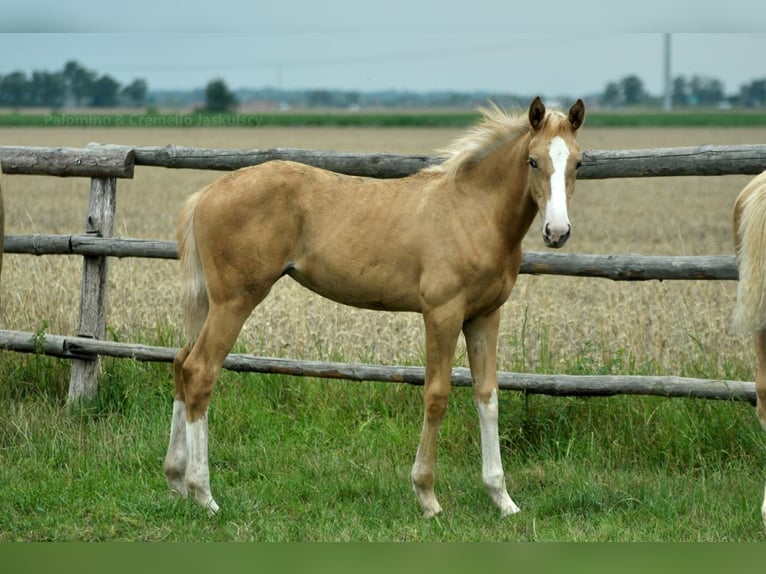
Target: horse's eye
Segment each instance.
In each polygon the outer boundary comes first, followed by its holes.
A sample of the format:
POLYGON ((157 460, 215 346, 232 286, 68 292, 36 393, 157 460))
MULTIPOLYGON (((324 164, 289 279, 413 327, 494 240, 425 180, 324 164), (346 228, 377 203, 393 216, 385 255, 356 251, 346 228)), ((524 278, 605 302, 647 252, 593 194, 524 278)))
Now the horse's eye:
POLYGON ((537 161, 533 158, 529 158, 529 165, 533 168, 537 168, 538 166, 537 161))
POLYGON ((579 169, 582 165, 582 161, 578 161, 575 166, 575 169, 579 169))

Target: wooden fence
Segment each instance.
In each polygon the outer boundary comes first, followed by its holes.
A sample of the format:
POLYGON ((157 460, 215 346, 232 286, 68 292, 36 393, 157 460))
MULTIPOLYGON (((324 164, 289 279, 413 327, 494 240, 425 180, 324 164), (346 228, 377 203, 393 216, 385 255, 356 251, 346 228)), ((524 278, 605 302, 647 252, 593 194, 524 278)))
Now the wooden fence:
MULTIPOLYGON (((224 150, 183 147, 133 147, 92 144, 85 148, 51 148, 0 146, 0 164, 4 173, 90 178, 90 199, 84 235, 12 235, 5 238, 4 252, 22 254, 78 254, 84 259, 78 336, 71 337, 0 330, 0 349, 45 354, 72 360, 68 401, 72 403, 96 395, 100 356, 171 362, 178 349, 105 341, 108 257, 178 258, 175 242, 112 237, 119 178, 133 178, 135 165, 190 169, 231 170, 276 159, 289 159, 348 174, 384 178, 405 176, 439 161, 437 157, 378 154, 331 153, 285 148, 262 150, 224 150)), ((708 146, 629 150, 585 150, 578 179, 699 175, 755 175, 766 169, 766 145, 708 146)), ((521 273, 597 277, 615 280, 737 280, 737 271, 734 256, 686 256, 594 255, 527 252, 523 258, 521 273)), ((557 395, 606 396, 617 394, 644 394, 671 397, 697 397, 756 402, 753 382, 648 376, 593 376, 547 375, 500 372, 498 381, 502 389, 557 395)), ((223 366, 231 370, 343 379, 354 381, 383 381, 423 385, 424 368, 288 360, 231 354, 223 366)), ((470 372, 458 367, 453 370, 453 385, 471 385, 470 372)))

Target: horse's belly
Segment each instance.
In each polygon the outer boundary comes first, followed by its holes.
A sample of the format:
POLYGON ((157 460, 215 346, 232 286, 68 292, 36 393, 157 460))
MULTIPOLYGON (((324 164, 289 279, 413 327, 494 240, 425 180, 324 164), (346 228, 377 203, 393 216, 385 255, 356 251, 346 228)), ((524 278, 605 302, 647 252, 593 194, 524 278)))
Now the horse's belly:
POLYGON ((403 273, 394 275, 369 273, 304 273, 298 266, 286 273, 306 288, 326 298, 342 304, 365 309, 394 311, 420 311, 417 285, 417 281, 405 282, 403 273))

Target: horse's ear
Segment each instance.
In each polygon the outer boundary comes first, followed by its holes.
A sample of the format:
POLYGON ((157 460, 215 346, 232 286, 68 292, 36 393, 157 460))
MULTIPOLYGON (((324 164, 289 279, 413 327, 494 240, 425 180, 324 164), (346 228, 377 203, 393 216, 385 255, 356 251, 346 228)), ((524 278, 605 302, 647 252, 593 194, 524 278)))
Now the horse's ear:
POLYGON ((583 102, 580 98, 571 107, 568 113, 568 119, 570 123, 575 131, 579 129, 583 125, 585 116, 585 107, 583 102))
POLYGON ((529 110, 529 121, 533 130, 538 130, 541 126, 545 115, 546 109, 539 96, 538 95, 531 104, 529 110))

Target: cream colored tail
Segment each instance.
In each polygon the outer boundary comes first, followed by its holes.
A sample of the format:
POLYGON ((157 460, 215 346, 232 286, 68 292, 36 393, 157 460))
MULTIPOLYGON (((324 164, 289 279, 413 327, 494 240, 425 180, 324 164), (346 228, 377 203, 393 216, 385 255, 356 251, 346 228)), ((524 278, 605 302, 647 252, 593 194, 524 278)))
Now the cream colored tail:
POLYGON ((733 328, 743 333, 752 333, 766 329, 766 172, 753 179, 743 190, 738 197, 734 207, 735 222, 739 223, 734 231, 737 250, 737 262, 739 273, 736 303, 733 316, 733 328))
POLYGON ((184 321, 185 334, 189 345, 193 345, 203 326, 208 314, 208 295, 203 272, 197 249, 194 228, 194 218, 197 206, 205 190, 196 193, 189 197, 179 217, 177 229, 177 235, 181 272, 181 304, 184 321))

